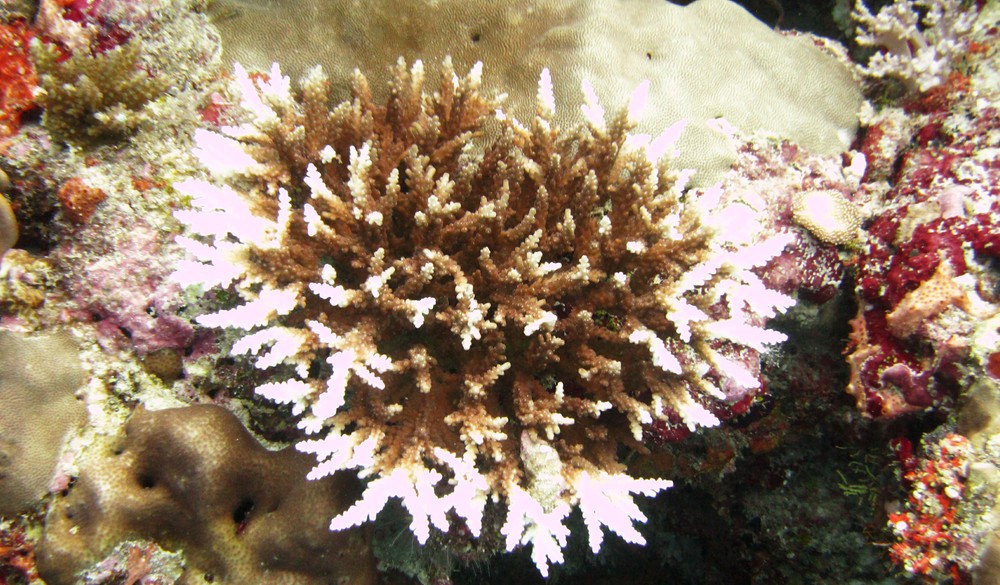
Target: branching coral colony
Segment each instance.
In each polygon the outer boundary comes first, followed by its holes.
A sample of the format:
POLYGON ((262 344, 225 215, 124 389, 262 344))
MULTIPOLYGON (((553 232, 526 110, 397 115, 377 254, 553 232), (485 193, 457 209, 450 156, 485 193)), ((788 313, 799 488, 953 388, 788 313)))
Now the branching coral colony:
POLYGON ((881 9, 877 16, 873 15, 862 0, 856 0, 852 18, 858 23, 857 42, 861 45, 882 48, 871 57, 863 72, 875 78, 890 76, 900 79, 907 88, 923 92, 944 82, 958 57, 966 51, 964 36, 972 29, 976 11, 964 9, 960 0, 897 0, 881 9))
POLYGON ((534 562, 543 574, 562 557, 569 531, 564 523, 571 509, 579 505, 595 552, 601 545, 604 526, 629 542, 644 542, 634 523, 646 520, 631 495, 654 495, 672 482, 631 477, 619 457, 621 447, 641 449, 644 427, 657 420, 692 428, 716 425, 728 401, 759 389, 757 353, 784 337, 763 327, 765 320, 790 306, 791 299, 766 288, 751 271, 782 251, 790 236, 777 234, 739 247, 724 246, 696 203, 683 198, 681 181, 662 157, 680 130, 672 127, 656 140, 629 133, 645 96, 640 86, 628 111, 607 121, 591 89, 584 88, 588 125, 563 133, 550 122, 555 107, 548 71, 542 73, 536 118, 526 127, 478 93, 481 65, 459 80, 446 59, 441 85, 433 95, 423 90, 424 66, 397 64, 387 105, 374 105, 364 76, 353 78, 353 100, 329 110, 326 76, 316 68, 303 81, 300 101, 275 65, 267 79, 252 81, 239 66, 235 73, 252 123, 197 135, 197 153, 215 181, 188 180, 176 185, 194 207, 176 214, 197 237, 179 239, 195 258, 180 267, 175 277, 184 284, 236 289, 245 303, 198 318, 201 325, 243 330, 232 352, 256 355, 256 366, 273 377, 256 391, 273 401, 292 404, 304 432, 320 437, 297 445, 319 459, 311 478, 355 467, 369 481, 360 501, 331 521, 334 531, 370 520, 395 496, 412 516, 411 529, 422 544, 432 527, 447 532, 458 517, 478 537, 487 505, 507 513, 502 531, 509 549, 531 542, 534 562))

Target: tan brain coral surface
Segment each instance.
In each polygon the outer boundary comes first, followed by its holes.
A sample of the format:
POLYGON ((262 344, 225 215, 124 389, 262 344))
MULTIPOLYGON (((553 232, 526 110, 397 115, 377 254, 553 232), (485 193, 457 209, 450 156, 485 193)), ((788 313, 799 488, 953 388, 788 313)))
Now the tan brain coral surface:
POLYGON ((76 399, 74 392, 84 381, 83 371, 79 364, 76 346, 68 336, 61 334, 27 336, 10 331, 0 331, 0 514, 15 514, 29 507, 47 493, 64 439, 75 426, 83 422, 85 415, 84 404, 76 399))
MULTIPOLYGON (((617 1, 542 0, 527 2, 448 0, 366 1, 290 0, 218 0, 216 23, 224 39, 224 57, 264 71, 276 60, 295 78, 317 63, 329 74, 336 99, 348 98, 350 73, 357 67, 370 77, 377 99, 383 99, 390 66, 399 58, 436 63, 450 53, 459 72, 481 60, 491 75, 484 85, 486 95, 509 94, 505 109, 527 123, 533 115, 537 79, 543 67, 551 69, 557 104, 576 104, 582 81, 587 81, 610 112, 626 107, 631 90, 644 80, 650 80, 649 111, 639 130, 652 132, 686 118, 690 127, 680 142, 679 166, 699 169, 694 182, 708 185, 730 166, 735 154, 725 138, 705 123, 720 116, 744 132, 762 131, 788 138, 822 155, 846 150, 856 130, 861 94, 849 70, 806 39, 780 35, 728 0, 700 0, 684 8, 661 0, 617 1)), ((566 106, 556 111, 556 122, 568 127, 585 120, 579 108, 566 106)))
POLYGON ((177 584, 252 585, 365 585, 374 583, 375 569, 364 531, 330 532, 326 529, 329 510, 342 508, 357 490, 354 479, 340 475, 315 482, 304 479, 313 458, 290 450, 269 451, 259 444, 234 415, 215 405, 200 405, 152 412, 140 410, 129 420, 122 440, 100 443, 84 454, 79 478, 68 494, 55 500, 47 517, 44 537, 36 551, 39 573, 48 585, 71 585, 79 582, 78 574, 111 553, 118 543, 131 539, 152 540, 165 550, 183 551, 186 569, 177 584))

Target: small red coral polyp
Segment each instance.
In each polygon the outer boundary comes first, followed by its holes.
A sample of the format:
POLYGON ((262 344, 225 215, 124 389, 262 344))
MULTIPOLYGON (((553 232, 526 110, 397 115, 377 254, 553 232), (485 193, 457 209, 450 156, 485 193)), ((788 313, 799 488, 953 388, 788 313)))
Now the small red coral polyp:
POLYGON ((35 565, 34 546, 25 533, 24 528, 19 525, 15 525, 0 531, 0 584, 15 583, 38 583, 38 575, 35 565))
POLYGON ((904 107, 910 112, 925 113, 947 112, 957 97, 968 92, 971 84, 971 78, 955 71, 949 74, 945 82, 923 93, 915 100, 904 107))
POLYGON ((0 139, 16 133, 21 124, 21 115, 35 107, 33 95, 34 89, 37 85, 37 77, 28 55, 28 49, 32 35, 24 21, 16 21, 12 23, 0 25, 0 139))
POLYGON ((978 254, 994 257, 1000 257, 1000 203, 993 203, 990 212, 976 215, 973 222, 966 228, 965 233, 974 251, 978 254))
POLYGON ((990 375, 995 378, 1000 378, 1000 351, 991 353, 987 359, 986 368, 990 375))
POLYGON ((85 224, 93 214, 100 203, 106 199, 107 195, 103 190, 89 185, 77 176, 65 182, 60 188, 57 195, 64 216, 73 223, 79 225, 85 224))

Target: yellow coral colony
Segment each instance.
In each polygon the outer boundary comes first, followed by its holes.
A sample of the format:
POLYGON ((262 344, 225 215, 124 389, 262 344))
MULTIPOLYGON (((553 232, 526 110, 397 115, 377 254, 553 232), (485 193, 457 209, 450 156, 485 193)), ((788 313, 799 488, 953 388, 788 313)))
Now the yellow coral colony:
POLYGON ((76 143, 124 135, 134 130, 149 114, 143 110, 147 105, 165 92, 169 84, 167 76, 153 76, 140 66, 140 40, 134 40, 94 56, 87 50, 74 52, 66 60, 56 45, 36 40, 32 45, 32 57, 40 75, 41 91, 38 96, 39 103, 45 110, 43 122, 56 139, 76 143))
POLYGON ((176 215, 197 236, 179 238, 195 259, 180 265, 175 277, 184 284, 235 289, 244 303, 198 318, 201 325, 241 330, 232 353, 252 355, 271 378, 256 391, 271 400, 291 404, 305 433, 318 437, 297 446, 317 456, 313 479, 354 467, 369 481, 361 499, 330 523, 335 530, 372 520, 390 498, 399 498, 412 517, 411 529, 422 544, 433 528, 447 532, 457 518, 478 537, 487 508, 503 514, 507 549, 528 543, 540 572, 561 561, 569 530, 564 521, 572 507, 580 507, 593 551, 600 549, 604 527, 631 542, 644 542, 634 523, 645 521, 632 495, 651 495, 671 485, 665 479, 631 477, 618 456, 623 447, 640 449, 644 426, 660 418, 693 428, 718 424, 711 403, 724 399, 723 387, 755 388, 759 381, 740 361, 749 348, 758 351, 784 337, 760 325, 792 300, 766 288, 750 270, 781 252, 789 237, 780 234, 740 248, 724 248, 660 155, 671 148, 675 127, 654 140, 631 132, 646 89, 640 86, 628 111, 609 119, 585 86, 586 125, 564 132, 552 124, 555 102, 547 70, 541 76, 536 117, 524 126, 479 93, 480 65, 460 80, 447 59, 436 92, 425 92, 422 62, 395 67, 386 105, 374 103, 365 77, 354 74, 352 99, 330 109, 327 79, 318 67, 305 76, 300 100, 275 65, 267 80, 254 82, 237 66, 236 75, 249 123, 220 132, 199 131, 197 153, 214 180, 188 180, 176 185, 194 207, 176 215))

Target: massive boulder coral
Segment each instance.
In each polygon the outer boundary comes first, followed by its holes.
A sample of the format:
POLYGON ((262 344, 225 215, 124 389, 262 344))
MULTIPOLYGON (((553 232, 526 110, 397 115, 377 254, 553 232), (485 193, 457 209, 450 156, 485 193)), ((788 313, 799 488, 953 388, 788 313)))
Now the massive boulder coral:
POLYGON ((487 512, 505 510, 502 532, 508 549, 528 543, 540 572, 561 559, 569 531, 564 521, 573 507, 580 506, 593 551, 600 549, 604 527, 633 543, 644 540, 632 523, 645 520, 630 494, 653 494, 671 485, 668 480, 633 478, 620 456, 624 449, 642 450, 643 432, 652 422, 694 429, 717 424, 728 406, 759 390, 758 354, 784 337, 763 324, 791 304, 790 298, 768 289, 752 271, 779 253, 792 236, 778 233, 731 247, 709 223, 701 202, 686 196, 667 158, 680 127, 670 127, 655 139, 635 133, 633 119, 648 101, 644 85, 633 96, 630 110, 608 119, 591 91, 585 97, 587 124, 565 131, 555 126, 552 77, 543 70, 534 117, 526 127, 480 94, 480 66, 460 80, 446 59, 436 92, 425 91, 423 64, 397 64, 384 106, 375 102, 365 77, 354 74, 351 100, 330 109, 329 81, 319 68, 306 76, 299 101, 276 66, 267 80, 254 81, 239 67, 236 73, 250 124, 197 134, 198 153, 214 180, 188 180, 175 185, 194 207, 175 214, 197 237, 179 239, 196 259, 180 266, 175 277, 183 284, 234 290, 242 303, 198 318, 200 325, 237 329, 232 353, 257 356, 254 364, 272 378, 256 390, 270 400, 291 404, 303 431, 320 437, 297 445, 319 458, 312 479, 353 467, 370 480, 360 501, 333 519, 331 529, 341 529, 373 519, 391 497, 401 498, 418 541, 427 541, 431 527, 449 532, 458 516, 472 535, 480 535, 487 512))
POLYGON ((357 488, 355 479, 343 474, 317 482, 304 480, 311 458, 292 450, 270 451, 261 446, 232 413, 216 405, 199 405, 155 411, 138 410, 128 421, 122 437, 101 438, 81 456, 79 477, 71 488, 54 502, 47 516, 44 535, 36 551, 39 574, 49 585, 68 585, 82 582, 78 574, 112 553, 120 543, 136 539, 153 540, 164 549, 183 552, 185 568, 178 585, 267 583, 276 585, 375 584, 375 567, 364 531, 327 532, 323 514, 331 508, 343 508, 357 488))
POLYGON ((79 363, 77 346, 66 334, 30 336, 6 330, 0 332, 0 413, 0 515, 15 514, 29 508, 48 492, 65 438, 85 419, 85 409, 74 393, 84 383, 84 374, 79 363))
MULTIPOLYGON (((640 124, 641 131, 651 132, 684 118, 690 120, 690 129, 681 140, 680 166, 700 169, 692 181, 705 185, 713 183, 733 163, 733 148, 722 134, 706 124, 721 117, 744 132, 763 132, 788 138, 815 152, 828 155, 847 149, 856 129, 861 93, 848 68, 816 46, 812 38, 781 35, 729 0, 699 0, 685 7, 658 0, 622 2, 615 0, 538 0, 522 2, 451 0, 363 1, 293 0, 271 1, 215 0, 216 24, 223 37, 224 56, 250 67, 266 70, 275 59, 296 77, 318 62, 328 72, 337 99, 349 96, 348 78, 356 66, 367 73, 380 100, 389 67, 400 55, 410 61, 438 62, 449 54, 460 71, 481 60, 492 73, 483 85, 487 95, 508 94, 507 111, 522 119, 532 118, 537 74, 544 66, 551 69, 556 101, 573 104, 582 81, 587 80, 605 105, 614 110, 625 107, 632 88, 649 79, 651 101, 657 105, 640 124)), ((567 126, 585 121, 577 107, 560 109, 554 119, 567 126)))

